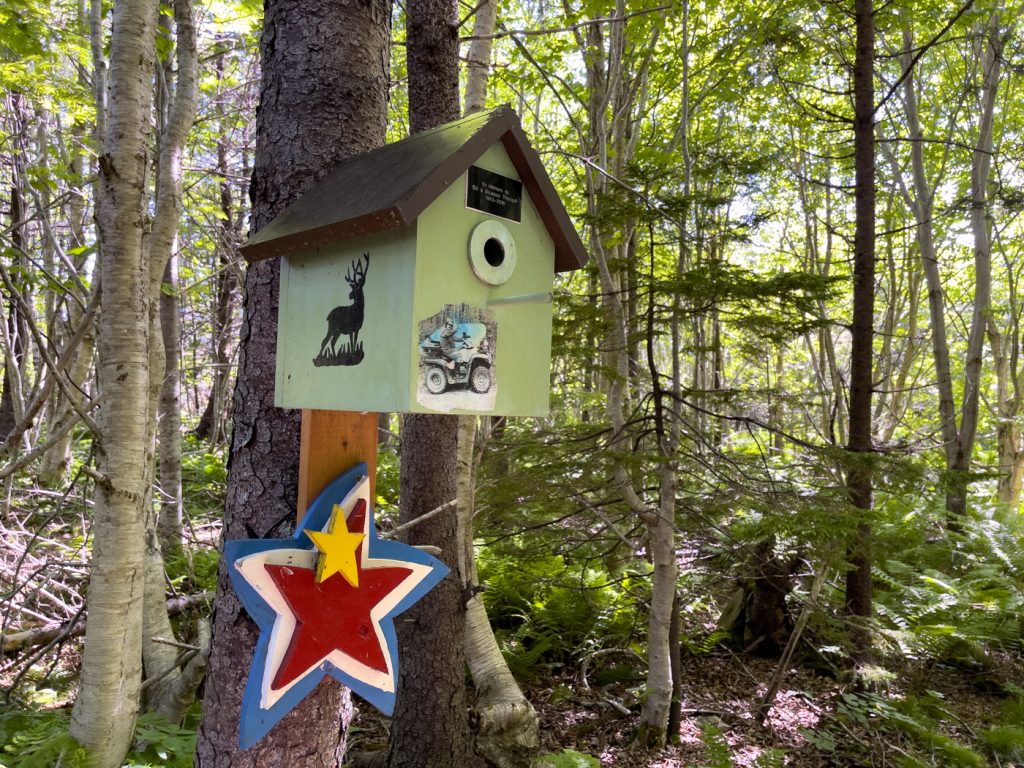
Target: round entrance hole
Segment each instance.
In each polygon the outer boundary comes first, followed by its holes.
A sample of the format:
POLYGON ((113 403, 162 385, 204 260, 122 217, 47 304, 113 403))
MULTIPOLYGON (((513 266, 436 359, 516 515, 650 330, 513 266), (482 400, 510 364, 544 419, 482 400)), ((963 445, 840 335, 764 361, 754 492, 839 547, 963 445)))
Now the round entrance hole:
POLYGON ((494 219, 488 219, 478 223, 471 232, 468 250, 468 259, 474 275, 482 282, 489 286, 497 286, 505 284, 515 273, 517 258, 516 242, 508 228, 502 223, 494 219))
POLYGON ((493 267, 498 267, 502 265, 505 260, 505 249, 502 243, 497 239, 493 237, 486 240, 484 246, 484 257, 487 263, 493 267))

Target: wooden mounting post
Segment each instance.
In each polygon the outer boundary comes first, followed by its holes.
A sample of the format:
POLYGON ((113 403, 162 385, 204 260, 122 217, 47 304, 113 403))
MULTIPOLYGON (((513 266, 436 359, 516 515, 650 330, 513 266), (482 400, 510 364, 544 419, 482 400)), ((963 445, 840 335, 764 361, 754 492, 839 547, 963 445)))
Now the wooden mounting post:
POLYGON ((362 461, 367 464, 370 483, 370 499, 375 500, 375 483, 377 447, 378 414, 374 412, 361 413, 357 412, 303 409, 301 423, 299 478, 297 504, 297 516, 300 520, 313 502, 329 483, 345 471, 362 461))

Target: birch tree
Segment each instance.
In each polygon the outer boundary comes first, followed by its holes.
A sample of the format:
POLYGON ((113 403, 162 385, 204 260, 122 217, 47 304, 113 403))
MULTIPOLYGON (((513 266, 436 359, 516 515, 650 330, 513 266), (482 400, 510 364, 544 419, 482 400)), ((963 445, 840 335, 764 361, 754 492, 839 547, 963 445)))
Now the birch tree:
POLYGON ((150 292, 146 221, 148 168, 157 5, 154 0, 121 0, 113 8, 107 117, 99 162, 96 213, 99 235, 100 279, 104 288, 104 308, 100 318, 98 338, 98 379, 103 405, 99 415, 93 551, 88 601, 88 616, 79 692, 72 714, 71 734, 88 749, 99 768, 119 766, 130 745, 138 706, 141 677, 142 605, 145 575, 144 526, 148 474, 148 410, 138 405, 149 401, 150 292))
MULTIPOLYGON (((146 708, 162 713, 172 721, 180 720, 191 703, 205 668, 209 630, 205 621, 200 623, 198 646, 202 649, 183 667, 179 667, 177 648, 153 639, 175 637, 166 609, 163 554, 180 551, 182 515, 180 408, 178 398, 179 385, 177 359, 180 333, 173 290, 165 290, 164 277, 174 274, 181 208, 182 160, 186 138, 193 123, 196 108, 198 58, 191 0, 173 0, 177 73, 166 64, 157 67, 155 80, 158 91, 157 106, 158 127, 154 214, 149 251, 150 333, 149 444, 158 444, 160 477, 158 505, 149 505, 145 522, 146 583, 143 619, 143 662, 147 679, 146 708)), ((150 468, 151 488, 154 470, 150 468)))

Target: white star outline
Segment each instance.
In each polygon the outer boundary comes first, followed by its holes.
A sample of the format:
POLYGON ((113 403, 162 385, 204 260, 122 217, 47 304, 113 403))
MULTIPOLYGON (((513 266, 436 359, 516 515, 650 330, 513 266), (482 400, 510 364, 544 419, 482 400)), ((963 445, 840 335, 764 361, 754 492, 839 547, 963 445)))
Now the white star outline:
MULTIPOLYGON (((406 596, 431 574, 432 568, 428 565, 402 560, 375 558, 369 556, 371 535, 370 524, 372 513, 368 477, 362 476, 340 504, 347 521, 360 499, 367 502, 362 531, 365 535, 360 554, 360 569, 367 570, 392 567, 410 570, 409 575, 370 610, 370 617, 377 640, 384 652, 387 672, 376 670, 336 649, 319 659, 282 688, 272 689, 272 683, 284 659, 297 625, 296 619, 284 596, 266 570, 265 565, 291 566, 315 570, 319 553, 316 549, 284 548, 259 552, 237 559, 233 566, 277 615, 269 639, 261 684, 260 709, 269 710, 294 686, 317 668, 325 669, 328 663, 353 679, 392 694, 396 687, 396 675, 393 665, 394 650, 389 644, 380 623, 406 596)), ((326 532, 330 524, 329 519, 324 528, 326 532)))

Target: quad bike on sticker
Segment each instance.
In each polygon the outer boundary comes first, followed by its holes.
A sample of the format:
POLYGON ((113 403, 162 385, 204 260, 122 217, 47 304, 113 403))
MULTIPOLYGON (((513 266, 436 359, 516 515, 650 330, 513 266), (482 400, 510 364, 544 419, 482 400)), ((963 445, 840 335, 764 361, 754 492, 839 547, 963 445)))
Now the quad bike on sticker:
POLYGON ((473 392, 482 394, 489 391, 493 382, 493 362, 486 338, 486 326, 481 323, 456 323, 448 319, 443 325, 420 342, 420 365, 422 369, 426 388, 431 394, 439 395, 451 388, 468 386, 473 392))

